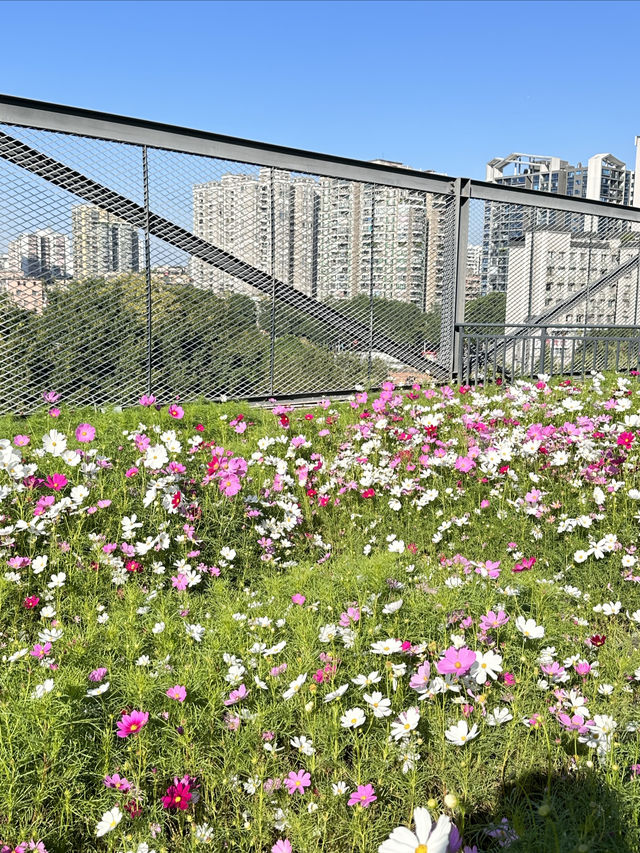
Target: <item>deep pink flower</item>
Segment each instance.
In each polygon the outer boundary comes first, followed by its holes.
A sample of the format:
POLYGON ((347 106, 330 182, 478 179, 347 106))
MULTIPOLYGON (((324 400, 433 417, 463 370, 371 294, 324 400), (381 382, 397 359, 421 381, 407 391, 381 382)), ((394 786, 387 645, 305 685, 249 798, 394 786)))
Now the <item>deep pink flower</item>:
POLYGON ((130 478, 136 475, 137 474, 139 469, 136 467, 130 467, 125 473, 126 478, 130 478))
POLYGON ((27 609, 34 609, 38 604, 40 600, 38 596, 28 596, 23 602, 23 606, 27 609))
POLYGON ((446 650, 443 658, 437 662, 437 671, 442 675, 447 674, 464 675, 469 670, 476 659, 476 653, 465 646, 458 650, 452 646, 446 650))
POLYGON ((60 416, 61 412, 59 408, 55 407, 51 407, 48 412, 49 416, 56 418, 60 416))
POLYGON ((55 473, 46 478, 45 485, 49 488, 53 490, 58 491, 62 490, 68 483, 68 481, 65 475, 57 473, 55 473))
POLYGON ((349 799, 348 804, 350 806, 360 805, 362 808, 366 808, 377 799, 374 788, 370 783, 366 785, 359 785, 356 791, 352 792, 349 799))
POLYGON ((294 773, 293 771, 289 772, 288 776, 284 779, 284 783, 288 790, 289 794, 293 795, 296 791, 302 794, 305 792, 305 788, 310 787, 311 783, 311 778, 309 773, 303 769, 302 769, 294 773))
POLYGON ((85 423, 80 423, 75 431, 76 440, 82 443, 89 443, 95 438, 96 430, 91 424, 85 423))
POLYGON ((132 734, 138 734, 143 727, 147 724, 149 715, 148 712, 142 712, 134 709, 130 714, 124 714, 121 721, 116 722, 118 730, 117 737, 124 738, 132 734))
POLYGON ((171 404, 168 409, 168 412, 170 416, 176 419, 182 419, 184 416, 184 412, 183 408, 175 404, 171 404))
POLYGON ((166 690, 166 694, 169 698, 174 699, 180 702, 184 702, 186 698, 186 688, 183 686, 177 685, 166 690))
POLYGON ((617 439, 617 444, 626 448, 630 448, 635 438, 634 434, 630 432, 622 432, 617 439))
POLYGON ((182 810, 186 810, 192 798, 189 782, 179 781, 176 777, 173 785, 169 786, 166 795, 162 797, 163 806, 166 810, 176 808, 182 810))

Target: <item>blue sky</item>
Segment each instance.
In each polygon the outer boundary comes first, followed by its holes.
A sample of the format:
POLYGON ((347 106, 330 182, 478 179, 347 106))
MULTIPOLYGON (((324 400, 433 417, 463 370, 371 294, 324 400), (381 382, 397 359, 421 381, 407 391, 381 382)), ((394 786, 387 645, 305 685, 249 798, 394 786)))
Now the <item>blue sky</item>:
POLYGON ((631 46, 640 21, 640 4, 633 2, 402 2, 330 2, 204 2, 104 2, 100 0, 68 2, 5 2, 1 8, 4 34, 0 56, 0 88, 6 93, 164 121, 254 139, 365 159, 382 157, 454 175, 483 178, 486 160, 515 151, 556 155, 574 162, 606 150, 633 164, 635 134, 640 134, 637 58, 631 46))

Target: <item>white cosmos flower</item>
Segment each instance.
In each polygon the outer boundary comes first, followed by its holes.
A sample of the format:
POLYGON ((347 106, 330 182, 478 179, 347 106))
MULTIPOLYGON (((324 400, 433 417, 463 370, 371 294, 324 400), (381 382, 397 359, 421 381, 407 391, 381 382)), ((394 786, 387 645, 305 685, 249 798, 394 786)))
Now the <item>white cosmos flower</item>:
POLYGON ((478 728, 475 723, 470 730, 466 721, 467 720, 462 720, 455 724, 451 725, 445 732, 445 737, 452 743, 456 745, 463 745, 470 740, 474 738, 478 735, 478 728))
POLYGON ((165 628, 165 623, 161 621, 154 624, 152 631, 153 634, 159 634, 163 632, 165 628))
POLYGON ((367 676, 360 674, 350 680, 358 687, 363 688, 368 687, 381 681, 381 677, 378 671, 372 671, 367 676))
POLYGON ((54 429, 44 434, 42 439, 43 449, 48 453, 55 457, 59 457, 66 450, 67 444, 67 439, 65 435, 54 429))
POLYGON ((589 555, 587 551, 581 550, 577 550, 574 554, 574 562, 578 563, 582 563, 586 561, 589 555))
POLYGON ((205 633, 205 628, 198 624, 185 624, 185 628, 187 635, 194 639, 195 641, 200 642, 205 633))
POLYGON ((152 470, 159 470, 167 464, 169 460, 168 454, 166 448, 161 444, 153 445, 148 448, 144 460, 144 466, 152 470))
POLYGON ((372 644, 371 649, 371 653, 375 654, 388 655, 400 652, 402 648, 402 643, 400 640, 391 638, 391 639, 377 641, 372 644))
POLYGON ((422 807, 414 808, 413 818, 415 825, 415 833, 404 826, 395 828, 387 840, 379 846, 378 853, 429 853, 446 853, 448 848, 451 829, 451 822, 449 817, 442 814, 434 825, 428 810, 422 807))
POLYGON ((92 697, 100 695, 106 692, 110 686, 110 682, 106 681, 95 688, 88 690, 86 695, 89 697, 92 697))
POLYGON ((493 711, 487 714, 486 721, 489 726, 499 726, 513 719, 513 716, 507 708, 495 707, 493 711))
POLYGON ((30 697, 40 699, 45 695, 53 690, 55 685, 53 679, 46 679, 43 684, 37 685, 33 692, 30 697))
POLYGON ((96 837, 101 837, 114 829, 118 825, 122 818, 122 813, 117 805, 110 810, 104 813, 97 826, 96 833, 96 837))
POLYGON ((364 724, 366 720, 366 716, 362 708, 358 707, 350 708, 341 716, 341 725, 345 728, 356 728, 364 724))
POLYGON ((328 703, 336 699, 341 697, 347 690, 349 686, 348 684, 343 684, 333 691, 327 694, 324 698, 324 703, 328 703))
POLYGON ((403 603, 403 599, 399 599, 399 600, 389 603, 383 608, 382 613, 385 615, 389 615, 396 612, 402 607, 403 603))
POLYGON ((60 573, 52 575, 47 585, 49 589, 63 588, 66 578, 66 572, 60 572, 60 573))
POLYGON ((291 699, 300 689, 305 682, 307 678, 307 673, 303 673, 297 677, 294 681, 290 682, 288 689, 283 693, 283 698, 287 700, 291 699))
POLYGON ((71 498, 73 502, 78 504, 82 503, 85 498, 89 495, 89 490, 86 486, 82 485, 78 485, 73 488, 70 493, 71 498))
POLYGON ((371 694, 364 693, 363 698, 371 707, 376 718, 384 718, 392 714, 391 705, 391 700, 383 696, 381 692, 374 692, 371 694))
POLYGON ((417 707, 412 707, 401 713, 397 719, 391 725, 391 729, 390 733, 394 740, 398 741, 409 736, 411 732, 417 727, 420 719, 420 713, 417 707))
POLYGON ((544 627, 537 625, 535 621, 530 618, 525 620, 524 616, 520 616, 516 618, 515 623, 516 628, 528 639, 539 639, 544 637, 545 631, 544 627))
POLYGON ((477 684, 484 684, 488 678, 496 680, 497 676, 502 670, 502 656, 491 651, 487 652, 477 657, 470 670, 470 675, 475 678, 477 684))

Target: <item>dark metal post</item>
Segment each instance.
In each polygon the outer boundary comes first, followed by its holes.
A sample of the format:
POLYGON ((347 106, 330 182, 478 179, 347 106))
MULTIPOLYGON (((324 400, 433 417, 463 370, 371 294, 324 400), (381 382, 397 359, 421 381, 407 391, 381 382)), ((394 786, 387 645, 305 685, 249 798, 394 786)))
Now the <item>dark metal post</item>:
POLYGON ((369 276, 369 329, 368 352, 368 385, 370 388, 371 382, 373 339, 374 315, 374 304, 373 300, 374 284, 374 241, 375 219, 375 196, 376 186, 372 184, 369 187, 371 191, 371 230, 370 253, 369 276))
MULTIPOLYGON (((451 350, 449 365, 450 375, 456 375, 460 372, 461 366, 459 359, 460 348, 459 341, 460 332, 456 330, 457 326, 464 323, 469 225, 470 186, 469 180, 456 179, 454 183, 454 202, 455 206, 454 217, 454 259, 452 305, 451 341, 449 345, 451 350)), ((443 304, 443 317, 446 310, 443 304)), ((442 332, 446 332, 443 324, 442 332)))
POLYGON ((150 214, 149 191, 148 158, 147 147, 145 144, 142 148, 143 168, 144 199, 145 217, 145 261, 147 328, 147 393, 151 395, 152 389, 152 300, 151 277, 151 261, 150 244, 149 221, 150 214))
POLYGON ((276 253, 275 248, 275 235, 276 231, 275 222, 275 202, 274 179, 274 169, 270 168, 270 175, 270 268, 272 282, 271 305, 270 344, 270 378, 269 382, 270 394, 273 395, 274 391, 275 347, 276 313, 276 287, 275 264, 276 253))
POLYGON ((539 372, 540 373, 545 373, 545 365, 546 343, 546 336, 547 332, 546 328, 541 329, 540 344, 539 372))

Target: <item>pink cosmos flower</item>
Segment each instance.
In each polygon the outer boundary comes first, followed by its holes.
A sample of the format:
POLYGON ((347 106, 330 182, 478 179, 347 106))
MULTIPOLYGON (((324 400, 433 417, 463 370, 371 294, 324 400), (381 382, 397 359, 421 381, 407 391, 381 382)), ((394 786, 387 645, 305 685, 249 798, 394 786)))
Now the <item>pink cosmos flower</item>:
POLYGON ((298 605, 302 605, 306 602, 306 597, 299 593, 297 593, 293 595, 292 594, 291 599, 293 603, 298 605))
POLYGON ((288 777, 284 779, 284 783, 287 788, 290 795, 293 795, 296 791, 302 794, 305 792, 305 788, 310 787, 311 783, 311 778, 309 773, 303 769, 302 769, 294 773, 293 771, 289 772, 288 777))
POLYGON ((109 788, 114 788, 123 792, 128 792, 132 787, 130 782, 126 778, 122 777, 117 773, 115 773, 110 776, 106 775, 103 780, 105 786, 109 788))
POLYGON ((503 610, 499 610, 497 614, 491 609, 487 614, 481 617, 480 627, 483 632, 485 632, 491 629, 500 627, 508 623, 509 618, 503 610))
POLYGON ((271 849, 271 853, 292 853, 292 849, 290 841, 287 839, 278 839, 271 849))
POLYGON ((143 394, 139 401, 139 404, 146 407, 151 406, 156 402, 156 396, 143 394))
POLYGON ((101 667, 94 670, 89 674, 88 679, 93 682, 100 682, 104 677, 107 673, 107 668, 101 667))
POLYGON ((182 573, 177 574, 179 575, 171 577, 173 587, 174 587, 180 591, 184 591, 187 587, 188 583, 188 577, 182 573))
POLYGON ((60 416, 61 412, 59 408, 55 407, 51 407, 48 412, 49 416, 56 418, 60 416))
POLYGON ((55 473, 46 478, 45 485, 49 488, 53 490, 58 491, 62 490, 68 483, 68 481, 65 475, 57 473, 55 473))
POLYGON ((43 393, 43 402, 52 404, 58 402, 60 398, 60 394, 53 391, 47 391, 43 393))
POLYGON ((182 810, 186 810, 193 795, 190 789, 189 782, 179 781, 177 777, 174 780, 174 784, 168 787, 166 795, 162 797, 163 806, 166 810, 176 808, 182 810))
POLYGON ((38 604, 40 600, 38 596, 27 596, 23 602, 23 606, 27 609, 34 609, 38 604))
POLYGON ((184 702, 186 698, 186 688, 183 686, 177 685, 166 690, 166 694, 169 698, 174 699, 180 702, 184 702))
POLYGON ((30 655, 35 657, 41 659, 47 656, 51 650, 52 645, 49 641, 43 645, 38 643, 34 645, 33 649, 31 650, 30 655))
POLYGON ((231 691, 229 696, 224 702, 224 706, 230 706, 240 701, 248 696, 248 691, 244 683, 236 689, 231 691))
POLYGON ((117 737, 124 738, 132 734, 138 734, 143 727, 147 724, 149 715, 148 712, 134 710, 129 714, 124 714, 121 721, 116 722, 118 730, 117 737))
POLYGON ((82 443, 90 443, 95 437, 96 431, 95 427, 87 423, 82 423, 75 429, 75 436, 77 440, 82 443))
POLYGON ((136 467, 130 467, 125 473, 126 478, 130 478, 136 475, 137 474, 139 469, 136 467))
POLYGON ((30 442, 29 436, 20 434, 14 437, 14 445, 20 447, 27 446, 30 442))
POLYGON ((472 665, 476 660, 476 653, 465 646, 458 650, 452 646, 446 650, 443 658, 437 662, 437 670, 441 675, 448 674, 463 675, 468 672, 472 665))
POLYGON ((455 464, 455 469, 463 473, 467 473, 473 469, 476 465, 472 458, 468 457, 457 457, 455 464))
POLYGON ((426 661, 421 664, 417 671, 412 677, 410 681, 410 688, 420 691, 426 689, 430 678, 430 665, 429 661, 426 661))
POLYGON ((219 486, 220 491, 227 497, 231 497, 237 494, 241 488, 241 484, 239 478, 234 474, 229 474, 221 479, 219 486))
POLYGON ((175 404, 171 404, 168 409, 168 412, 170 416, 176 419, 182 419, 184 416, 184 412, 183 408, 175 404))
POLYGON ((374 788, 370 783, 366 785, 359 785, 356 791, 352 792, 349 799, 348 804, 350 806, 360 805, 362 808, 366 808, 377 799, 374 788))

